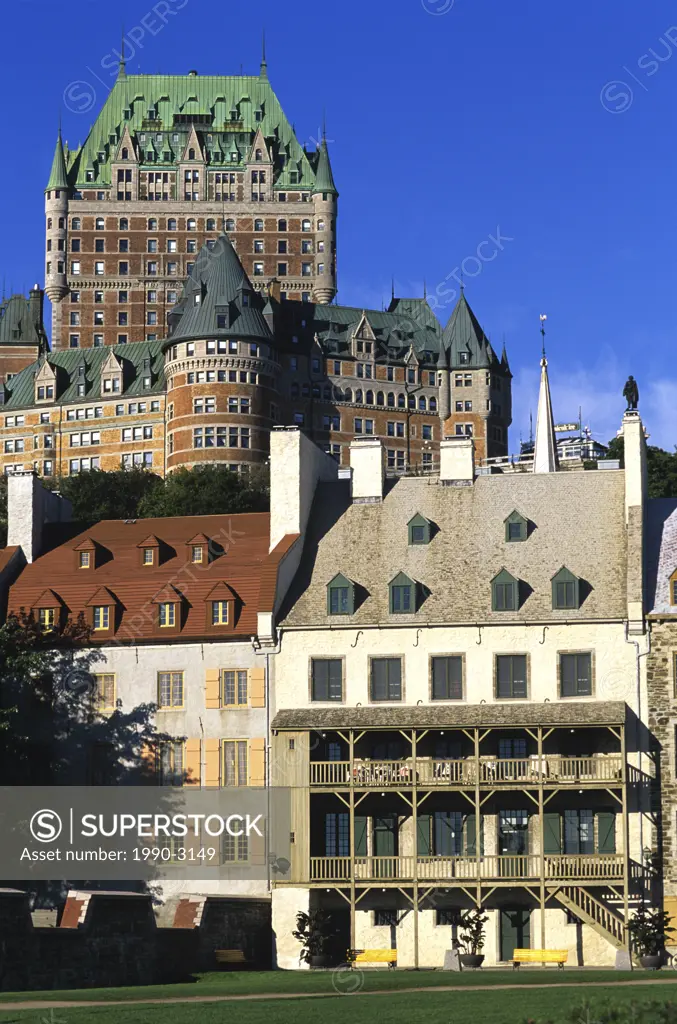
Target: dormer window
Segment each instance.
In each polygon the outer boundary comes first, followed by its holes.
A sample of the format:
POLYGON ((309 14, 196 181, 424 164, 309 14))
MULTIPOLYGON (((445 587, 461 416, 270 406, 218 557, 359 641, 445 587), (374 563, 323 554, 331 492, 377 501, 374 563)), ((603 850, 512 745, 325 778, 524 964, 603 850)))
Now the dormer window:
POLYGON ((564 566, 559 571, 552 579, 552 605, 553 609, 578 609, 580 606, 580 580, 564 566))
POLYGON ((327 591, 327 613, 330 615, 349 615, 354 613, 354 583, 341 574, 339 574, 328 584, 327 591))
POLYGON ((89 569, 91 566, 91 551, 80 551, 79 554, 79 567, 85 569, 89 569))
POLYGON ((258 162, 262 162, 263 160, 263 155, 261 150, 260 149, 256 149, 255 154, 255 161, 258 162))
POLYGON ((142 561, 144 566, 155 565, 155 548, 144 548, 142 554, 142 561))
POLYGON ((122 160, 128 160, 129 156, 129 152, 127 147, 123 147, 121 155, 122 160))
POLYGON ((191 549, 191 560, 193 564, 199 564, 203 563, 203 556, 204 554, 202 545, 193 545, 191 549))
POLYGON ((412 518, 408 524, 408 541, 409 545, 425 545, 429 543, 431 539, 431 522, 419 514, 412 518))
POLYGON ((416 611, 416 583, 403 573, 399 573, 389 584, 389 609, 391 614, 408 614, 416 611))
POLYGON ((519 581, 506 570, 504 568, 492 581, 492 611, 513 611, 519 609, 519 581))
POLYGON ((176 607, 175 603, 165 602, 159 603, 159 626, 162 628, 174 627, 176 623, 176 607))
POLYGON ((42 629, 46 631, 53 631, 55 624, 56 612, 56 608, 40 608, 38 611, 38 620, 42 629))
POLYGON ((212 625, 229 625, 229 611, 228 606, 229 602, 225 600, 211 601, 212 613, 212 625))
POLYGON ((504 522, 505 526, 505 539, 507 543, 526 541, 528 534, 528 523, 527 519, 515 510, 508 516, 504 522))
POLYGON ((96 631, 108 630, 110 626, 110 606, 98 605, 93 607, 93 629, 96 631))

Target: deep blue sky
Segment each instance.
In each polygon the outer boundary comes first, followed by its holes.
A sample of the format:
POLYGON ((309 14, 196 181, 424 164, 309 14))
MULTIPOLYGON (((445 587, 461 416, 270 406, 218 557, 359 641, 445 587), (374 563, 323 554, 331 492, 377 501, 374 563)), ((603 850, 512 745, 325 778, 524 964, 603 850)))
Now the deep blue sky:
MULTIPOLYGON (((255 73, 259 64, 261 28, 266 27, 270 79, 302 142, 317 136, 324 107, 340 199, 339 302, 379 307, 389 298, 392 273, 400 294, 438 294, 457 286, 448 277, 466 260, 467 297, 497 348, 505 337, 515 378, 513 449, 535 408, 539 351, 539 313, 548 313, 548 349, 556 419, 572 420, 582 404, 584 420, 605 440, 617 429, 624 406, 619 394, 629 371, 639 379, 642 409, 654 442, 670 448, 676 443, 677 372, 673 356, 677 325, 676 179, 677 9, 666 0, 641 5, 635 0, 355 0, 301 6, 265 0, 169 0, 165 28, 157 15, 166 4, 123 0, 112 6, 86 0, 71 8, 40 0, 22 0, 3 9, 5 52, 0 71, 7 115, 0 193, 6 287, 23 288, 42 278, 44 237, 43 192, 51 161, 60 107, 65 135, 73 146, 84 138, 105 94, 107 56, 119 46, 122 19, 129 35, 145 33, 127 70, 148 72, 255 73), (477 273, 476 247, 498 230, 511 241, 477 273), (77 81, 70 97, 93 89, 96 105, 85 114, 64 109, 64 92, 77 81)), ((446 321, 452 305, 437 310, 446 321)))

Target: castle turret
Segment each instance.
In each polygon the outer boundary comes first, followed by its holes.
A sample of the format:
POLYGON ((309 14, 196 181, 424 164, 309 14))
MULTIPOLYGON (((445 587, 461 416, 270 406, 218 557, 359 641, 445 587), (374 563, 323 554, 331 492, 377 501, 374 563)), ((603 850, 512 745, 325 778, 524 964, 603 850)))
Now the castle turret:
POLYGON ((313 190, 313 199, 316 222, 316 239, 317 251, 316 255, 314 300, 321 304, 330 303, 337 292, 336 263, 336 223, 338 199, 338 191, 335 184, 329 156, 326 135, 323 134, 315 174, 315 182, 313 190))
POLYGON ((52 337, 56 339, 60 337, 61 309, 61 301, 68 292, 67 271, 67 239, 68 189, 67 170, 60 128, 59 131, 50 175, 45 191, 46 241, 45 289, 52 305, 52 337))

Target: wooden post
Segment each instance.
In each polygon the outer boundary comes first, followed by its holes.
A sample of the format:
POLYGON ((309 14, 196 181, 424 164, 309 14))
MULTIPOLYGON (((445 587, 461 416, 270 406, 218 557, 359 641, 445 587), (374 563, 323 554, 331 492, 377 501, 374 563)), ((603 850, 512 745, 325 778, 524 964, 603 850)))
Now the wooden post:
POLYGON ((412 797, 414 848, 413 878, 414 882, 413 902, 414 924, 414 969, 419 970, 419 901, 418 878, 418 793, 417 770, 417 731, 413 728, 412 735, 412 782, 413 786, 412 797))
POLYGON ((546 949, 545 904, 545 869, 544 846, 544 774, 543 751, 543 733, 542 726, 538 726, 537 738, 538 748, 539 788, 538 794, 539 804, 540 850, 540 901, 541 923, 541 948, 546 949))
POLYGON ((475 726, 474 733, 475 759, 475 832, 476 858, 476 897, 477 907, 481 909, 482 903, 481 880, 481 835, 482 831, 481 820, 480 777, 480 751, 479 728, 475 726))
POLYGON ((355 825, 354 821, 355 815, 354 764, 354 731, 352 728, 349 732, 349 792, 350 840, 350 948, 356 948, 356 932, 355 923, 356 905, 355 898, 356 894, 355 885, 355 825))
POLYGON ((629 956, 630 954, 630 933, 628 928, 629 916, 629 877, 630 871, 629 848, 629 833, 627 787, 627 767, 626 728, 624 723, 620 727, 622 763, 622 830, 624 851, 623 858, 623 902, 625 926, 625 945, 629 956))

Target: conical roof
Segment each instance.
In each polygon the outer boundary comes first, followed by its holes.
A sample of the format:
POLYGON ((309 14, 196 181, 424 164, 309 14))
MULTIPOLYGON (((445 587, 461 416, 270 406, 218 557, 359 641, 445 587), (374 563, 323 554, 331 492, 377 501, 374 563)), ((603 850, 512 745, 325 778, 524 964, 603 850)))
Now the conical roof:
POLYGON ((533 473, 551 473, 557 471, 557 453, 547 365, 545 354, 541 360, 541 373, 534 452, 533 473))
POLYGON ((486 368, 499 365, 492 347, 473 311, 468 303, 463 290, 443 333, 443 342, 449 353, 449 361, 452 369, 463 367, 486 368))
POLYGON ((313 189, 313 194, 320 193, 331 193, 338 196, 338 191, 335 184, 329 156, 326 138, 323 138, 320 147, 319 156, 315 174, 315 183, 313 189))
POLYGON ((262 312, 262 299, 252 286, 227 235, 223 232, 211 249, 206 245, 201 249, 192 272, 185 284, 181 301, 173 311, 172 318, 176 325, 168 341, 186 340, 209 337, 230 337, 234 335, 271 340, 272 335, 262 312))
POLYGON ((45 191, 55 189, 68 189, 66 165, 61 134, 61 130, 59 129, 50 176, 45 191))

